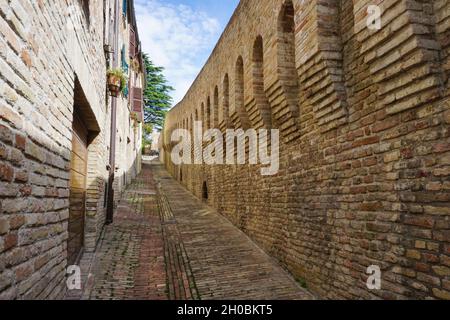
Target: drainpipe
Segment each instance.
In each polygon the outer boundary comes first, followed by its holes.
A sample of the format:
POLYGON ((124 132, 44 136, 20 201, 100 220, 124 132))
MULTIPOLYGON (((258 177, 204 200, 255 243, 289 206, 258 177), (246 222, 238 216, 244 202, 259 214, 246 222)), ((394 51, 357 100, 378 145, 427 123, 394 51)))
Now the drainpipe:
MULTIPOLYGON (((108 201, 106 219, 106 224, 110 224, 113 223, 114 207, 114 188, 113 186, 115 178, 115 169, 116 165, 115 161, 116 145, 117 121, 117 97, 111 97, 111 109, 110 152, 109 170, 108 193, 108 201)), ((118 68, 119 54, 119 32, 120 10, 119 0, 115 0, 114 18, 113 29, 114 27, 113 36, 113 59, 112 63, 114 68, 118 68)))

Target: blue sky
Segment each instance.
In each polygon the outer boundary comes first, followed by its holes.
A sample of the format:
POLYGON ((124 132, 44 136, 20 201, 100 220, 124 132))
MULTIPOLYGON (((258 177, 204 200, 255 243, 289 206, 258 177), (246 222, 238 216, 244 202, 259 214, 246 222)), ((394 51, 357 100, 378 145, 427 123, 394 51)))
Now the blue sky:
POLYGON ((205 63, 239 2, 239 0, 136 0, 135 6, 140 38, 145 52, 149 54, 154 63, 165 68, 165 75, 172 86, 176 89, 173 93, 174 104, 180 101, 187 91, 205 63))

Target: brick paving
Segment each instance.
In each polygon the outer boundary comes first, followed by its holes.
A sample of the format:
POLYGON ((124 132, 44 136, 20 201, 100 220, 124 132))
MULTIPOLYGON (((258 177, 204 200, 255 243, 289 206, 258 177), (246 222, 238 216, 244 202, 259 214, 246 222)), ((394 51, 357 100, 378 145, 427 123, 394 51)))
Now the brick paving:
POLYGON ((69 299, 116 299, 155 300, 170 299, 174 300, 243 299, 309 299, 314 298, 298 285, 282 268, 228 221, 193 196, 168 175, 164 168, 158 163, 146 163, 142 173, 124 194, 116 213, 114 223, 106 227, 96 252, 86 256, 89 261, 81 261, 86 283, 82 292, 70 292, 69 299))

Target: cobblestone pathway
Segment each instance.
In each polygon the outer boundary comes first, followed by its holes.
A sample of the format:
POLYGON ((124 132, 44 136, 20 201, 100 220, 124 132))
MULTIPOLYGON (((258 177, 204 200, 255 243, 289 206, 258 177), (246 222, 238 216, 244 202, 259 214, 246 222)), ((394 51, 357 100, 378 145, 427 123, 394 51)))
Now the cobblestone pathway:
POLYGON ((81 263, 83 273, 90 276, 82 293, 71 293, 69 298, 96 299, 174 299, 179 300, 202 299, 311 299, 312 297, 305 291, 280 267, 248 238, 223 217, 211 210, 193 196, 168 175, 160 164, 146 164, 140 177, 128 188, 115 214, 115 222, 106 228, 101 242, 95 254, 85 255, 84 260, 91 260, 91 266, 85 261, 81 263))

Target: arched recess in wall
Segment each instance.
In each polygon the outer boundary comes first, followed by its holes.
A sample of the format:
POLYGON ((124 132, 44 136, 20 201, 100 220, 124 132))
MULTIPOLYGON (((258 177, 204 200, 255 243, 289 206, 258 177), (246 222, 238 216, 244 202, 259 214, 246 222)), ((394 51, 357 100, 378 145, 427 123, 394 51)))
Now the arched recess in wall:
MULTIPOLYGON (((196 143, 193 144, 194 148, 193 151, 193 155, 195 156, 199 154, 200 150, 196 143)), ((194 131, 195 131, 197 127, 197 123, 193 123, 192 141, 197 138, 194 135, 194 131)), ((197 109, 195 109, 195 122, 196 122, 200 121, 199 116, 199 110, 197 109)))
POLYGON ((433 19, 435 22, 436 39, 439 44, 440 48, 440 62, 444 72, 443 75, 442 73, 444 85, 446 85, 445 90, 450 91, 450 39, 450 15, 448 14, 450 11, 450 1, 447 0, 446 2, 442 1, 433 1, 434 11, 433 19))
MULTIPOLYGON (((190 116, 190 129, 191 141, 193 141, 194 133, 194 125, 195 127, 194 120, 194 116, 192 113, 190 116)), ((191 146, 191 158, 192 160, 194 155, 195 157, 195 148, 192 143, 191 146)))
POLYGON ((207 201, 209 197, 208 190, 208 185, 206 181, 204 181, 202 187, 202 197, 203 201, 207 201))
POLYGON ((247 113, 245 109, 245 105, 244 82, 244 65, 242 56, 239 56, 236 63, 235 76, 235 110, 239 120, 240 125, 242 129, 249 129, 250 125, 247 113))
POLYGON ((205 110, 205 106, 203 102, 201 104, 201 119, 203 131, 206 127, 205 110))
POLYGON ((298 103, 299 95, 299 81, 296 66, 295 37, 295 13, 293 4, 291 0, 288 0, 283 3, 278 19, 278 41, 277 58, 278 76, 280 80, 284 96, 286 100, 285 105, 281 105, 273 111, 275 117, 281 124, 290 119, 283 119, 286 117, 295 118, 299 116, 299 107, 298 103), (285 108, 288 108, 288 113, 285 112, 285 108))
POLYGON ((222 115, 223 115, 222 119, 225 128, 229 128, 229 78, 228 74, 226 74, 223 81, 223 98, 222 115))
POLYGON ((213 119, 212 120, 212 124, 214 128, 217 128, 219 124, 219 93, 218 86, 216 86, 214 91, 213 102, 213 110, 212 115, 213 119))
POLYGON ((206 128, 209 129, 211 128, 211 100, 209 96, 208 96, 207 100, 206 113, 206 128))
POLYGON ((272 125, 272 118, 269 101, 268 100, 265 92, 264 81, 264 47, 263 40, 262 36, 258 36, 254 42, 252 58, 252 74, 253 94, 254 96, 256 109, 249 111, 249 114, 253 127, 256 128, 262 127, 270 129, 272 125))

